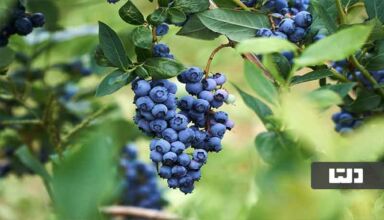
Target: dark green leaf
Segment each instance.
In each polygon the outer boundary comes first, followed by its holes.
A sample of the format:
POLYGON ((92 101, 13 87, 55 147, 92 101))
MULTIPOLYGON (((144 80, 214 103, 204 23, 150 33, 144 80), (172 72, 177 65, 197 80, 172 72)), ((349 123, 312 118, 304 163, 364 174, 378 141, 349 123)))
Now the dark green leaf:
POLYGON ((342 30, 328 37, 313 44, 303 51, 302 55, 295 60, 295 64, 300 67, 315 65, 321 64, 327 61, 334 60, 341 60, 357 52, 364 44, 368 38, 372 29, 372 26, 357 25, 342 30))
POLYGON ((356 83, 351 82, 349 83, 342 83, 334 85, 330 85, 324 86, 318 89, 321 90, 323 89, 330 90, 336 93, 342 98, 343 98, 348 95, 348 94, 356 85, 356 83))
POLYGON ((375 44, 376 46, 375 51, 365 62, 365 64, 369 70, 380 70, 384 69, 384 40, 380 41, 379 41, 375 44))
POLYGON ((205 0, 174 0, 174 4, 173 7, 182 10, 184 13, 189 14, 195 13, 203 11, 208 10, 210 3, 209 5, 209 1, 205 0))
POLYGON ((232 40, 239 41, 255 37, 255 34, 257 29, 270 26, 270 23, 266 15, 253 12, 231 10, 229 9, 216 9, 207 11, 197 14, 200 20, 206 27, 215 32, 220 33, 225 35, 232 40))
POLYGON ((275 132, 263 132, 258 135, 255 140, 255 144, 258 152, 260 156, 265 162, 269 163, 273 163, 278 161, 281 157, 285 150, 286 150, 287 146, 285 146, 286 141, 279 135, 275 132))
POLYGON ((201 39, 206 40, 212 40, 220 36, 220 34, 212 31, 203 25, 197 15, 192 15, 188 20, 185 25, 184 24, 182 28, 177 34, 177 35, 186 36, 193 38, 201 39))
POLYGON ((186 68, 181 64, 175 60, 171 59, 163 58, 152 58, 146 60, 143 66, 148 72, 150 76, 154 79, 165 79, 174 77, 178 75, 186 68))
POLYGON ((151 30, 147 27, 141 26, 137 27, 132 31, 132 40, 135 46, 138 47, 146 49, 151 49, 152 47, 152 34, 151 30))
POLYGON ((150 76, 148 72, 144 67, 140 66, 138 66, 134 71, 137 76, 143 79, 148 78, 150 76))
POLYGON ((337 31, 337 22, 336 24, 337 12, 334 6, 334 1, 327 1, 321 0, 319 1, 313 1, 311 2, 317 16, 321 21, 321 22, 325 27, 328 31, 329 33, 333 33, 337 31), (329 8, 326 6, 330 5, 330 7, 329 8), (331 2, 328 5, 327 2, 331 2))
POLYGON ((257 114, 261 121, 265 124, 269 123, 269 121, 268 116, 269 118, 272 114, 272 113, 271 109, 268 106, 258 99, 252 96, 245 92, 235 85, 233 85, 237 90, 240 94, 242 98, 246 105, 250 108, 257 114))
POLYGON ((13 50, 7 47, 0 47, 0 69, 4 69, 8 67, 13 61, 15 57, 15 54, 13 50))
POLYGON ((100 45, 105 56, 109 61, 111 63, 117 67, 126 70, 128 67, 132 62, 128 59, 122 43, 115 31, 112 29, 107 25, 101 22, 99 22, 99 37, 100 45))
POLYGON ((253 53, 258 55, 269 54, 278 52, 295 51, 298 49, 296 45, 286 40, 278 38, 253 38, 255 39, 251 39, 243 41, 236 46, 236 50, 240 53, 253 53))
POLYGON ((373 110, 379 106, 381 102, 382 101, 380 96, 373 91, 367 90, 363 90, 358 93, 357 98, 348 108, 352 110, 352 112, 359 112, 357 113, 373 110))
POLYGON ((168 19, 174 24, 180 24, 186 21, 187 17, 185 13, 182 11, 176 8, 171 8, 167 11, 168 13, 168 19))
POLYGON ((119 69, 114 71, 105 77, 99 85, 96 91, 96 96, 100 97, 103 96, 111 94, 115 92, 130 82, 128 81, 130 74, 129 74, 119 69))
POLYGON ((135 6, 131 0, 129 0, 120 8, 119 13, 120 17, 126 22, 133 25, 140 25, 144 23, 145 21, 144 17, 137 7, 135 6))
POLYGON ((376 18, 377 18, 382 22, 384 22, 384 1, 380 0, 364 0, 366 8, 368 14, 371 19, 376 18))
POLYGON ((248 83, 251 87, 256 93, 259 97, 271 104, 276 104, 278 101, 278 93, 274 85, 264 76, 263 71, 254 64, 248 61, 245 61, 244 66, 244 72, 248 83))
POLYGON ((320 70, 316 70, 309 73, 305 74, 301 76, 294 76, 291 83, 293 85, 299 84, 311 81, 318 80, 328 77, 333 75, 331 71, 327 69, 322 69, 320 70))

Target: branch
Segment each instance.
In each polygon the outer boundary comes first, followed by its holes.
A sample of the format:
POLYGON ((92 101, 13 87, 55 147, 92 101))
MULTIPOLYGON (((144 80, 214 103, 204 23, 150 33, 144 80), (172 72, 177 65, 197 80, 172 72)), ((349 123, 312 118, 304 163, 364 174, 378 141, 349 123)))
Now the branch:
POLYGON ((138 217, 141 219, 165 220, 177 220, 182 219, 174 215, 166 213, 162 211, 155 210, 128 206, 111 206, 102 208, 100 209, 103 213, 115 216, 121 216, 138 217))
POLYGON ((335 0, 336 2, 336 4, 339 16, 340 22, 341 24, 345 24, 347 21, 347 17, 345 12, 343 8, 341 0, 335 0))
POLYGON ((44 123, 40 120, 32 119, 26 120, 8 120, 0 121, 0 125, 41 125, 44 123))
POLYGON ((239 6, 244 10, 246 11, 250 11, 250 7, 249 9, 244 3, 239 0, 232 0, 233 2, 239 6))
POLYGON ((211 64, 216 54, 222 49, 227 47, 231 47, 234 45, 230 42, 226 44, 222 44, 213 50, 207 62, 207 63, 206 67, 204 71, 205 75, 205 78, 208 78, 208 75, 210 71, 211 64))

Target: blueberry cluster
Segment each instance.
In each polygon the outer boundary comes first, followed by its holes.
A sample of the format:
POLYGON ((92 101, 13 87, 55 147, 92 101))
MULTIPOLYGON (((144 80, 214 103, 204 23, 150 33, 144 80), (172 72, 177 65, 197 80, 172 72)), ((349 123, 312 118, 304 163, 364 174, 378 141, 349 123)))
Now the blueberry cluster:
POLYGON ((163 208, 164 202, 159 186, 158 188, 156 171, 154 166, 143 162, 137 159, 138 155, 136 146, 132 144, 127 144, 123 149, 123 156, 120 163, 124 171, 125 177, 123 184, 123 188, 122 201, 123 205, 139 207, 151 209, 155 209, 159 210, 163 208))
POLYGON ((136 114, 134 121, 143 132, 150 136, 155 137, 150 144, 150 157, 153 162, 160 165, 159 172, 160 177, 167 179, 169 188, 178 188, 183 192, 187 194, 192 192, 194 188, 194 182, 199 180, 201 176, 201 168, 207 161, 208 152, 218 152, 222 149, 221 140, 227 130, 231 130, 234 125, 225 112, 214 112, 212 108, 218 108, 231 99, 227 91, 221 88, 226 81, 226 77, 222 74, 218 73, 207 78, 203 78, 204 74, 202 70, 193 66, 178 76, 179 81, 186 84, 186 90, 190 94, 179 99, 175 96, 177 89, 176 84, 166 80, 155 80, 149 81, 141 79, 135 80, 132 84, 132 88, 135 94, 136 114), (191 154, 187 154, 188 150, 191 154))
POLYGON ((67 64, 63 64, 62 67, 63 70, 69 73, 78 74, 82 75, 83 76, 88 76, 92 74, 92 70, 84 65, 84 63, 80 60, 76 60, 72 62, 67 64))
POLYGON ((33 28, 42 27, 45 23, 45 16, 41 13, 35 13, 33 14, 27 13, 25 7, 18 1, 17 5, 13 9, 9 19, 8 24, 4 27, 0 27, 0 47, 3 47, 7 45, 10 37, 15 34, 22 35, 20 36, 25 36, 29 34, 33 31, 33 28))
POLYGON ((114 4, 120 1, 121 0, 107 0, 108 3, 113 4, 114 4))
POLYGON ((335 124, 335 130, 340 133, 343 134, 349 133, 353 131, 353 129, 354 129, 360 126, 363 122, 363 120, 356 115, 349 112, 345 110, 340 111, 342 112, 335 113, 332 117, 332 119, 335 124))
POLYGON ((292 7, 289 6, 289 2, 286 0, 269 0, 265 5, 266 8, 271 11, 270 15, 272 19, 273 23, 273 29, 264 28, 258 29, 255 36, 262 37, 276 37, 289 40, 294 43, 299 43, 304 40, 307 34, 308 30, 312 23, 313 19, 311 13, 307 11, 309 4, 309 0, 295 0, 292 7))

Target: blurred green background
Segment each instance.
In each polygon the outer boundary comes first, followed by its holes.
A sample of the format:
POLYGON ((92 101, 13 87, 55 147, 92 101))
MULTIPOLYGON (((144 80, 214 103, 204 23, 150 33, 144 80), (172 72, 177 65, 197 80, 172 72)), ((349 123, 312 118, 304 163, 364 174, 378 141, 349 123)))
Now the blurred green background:
MULTIPOLYGON (((209 161, 202 171, 203 176, 192 195, 186 195, 174 190, 166 190, 165 195, 170 203, 167 210, 178 215, 183 219, 193 219, 210 220, 214 219, 225 220, 257 219, 264 220, 357 220, 384 219, 384 198, 380 198, 380 191, 373 190, 347 191, 325 190, 317 191, 310 189, 310 161, 283 162, 274 166, 266 164, 258 155, 254 142, 255 136, 264 129, 254 112, 246 107, 232 85, 228 84, 226 88, 238 97, 235 105, 227 105, 223 108, 236 123, 236 127, 224 137, 224 150, 218 154, 209 154, 209 161)), ((29 176, 20 178, 10 176, 0 180, 0 219, 9 220, 32 219, 30 220, 55 219, 49 198, 39 177, 29 176)), ((85 24, 97 29, 97 21, 103 21, 125 36, 132 28, 121 20, 117 12, 123 1, 115 5, 107 4, 105 0, 70 0, 54 1, 58 7, 49 7, 50 0, 31 0, 31 9, 44 10, 52 16, 59 16, 58 24, 52 24, 52 28, 63 27, 76 29, 83 28, 85 24)), ((201 41, 175 35, 177 28, 172 27, 171 32, 161 40, 168 44, 176 58, 188 66, 204 67, 212 50, 220 44, 226 41, 224 37, 211 41, 201 41)), ((86 55, 92 52, 97 44, 97 34, 56 43, 49 56, 39 61, 43 63, 70 60, 75 56, 86 55)), ((226 73, 230 81, 246 91, 251 91, 244 79, 242 58, 232 49, 224 49, 216 56, 211 67, 212 71, 226 73)), ((122 117, 131 120, 134 114, 133 95, 128 87, 110 96, 101 98, 104 103, 117 103, 121 109, 122 117)), ((142 160, 148 160, 148 140, 140 138, 137 142, 142 160)), ((136 0, 135 3, 146 12, 152 11, 155 5, 143 0, 136 0)), ((87 87, 96 85, 101 79, 103 72, 83 82, 87 87)), ((332 131, 332 127, 330 117, 332 110, 328 110, 320 121, 332 131)), ((308 91, 316 85, 294 87, 294 91, 308 91)), ((129 51, 129 39, 123 39, 129 51)), ((36 40, 36 35, 32 35, 27 40, 36 40)), ((160 180, 161 184, 166 188, 166 181, 160 180)), ((24 45, 15 43, 15 47, 24 45)))

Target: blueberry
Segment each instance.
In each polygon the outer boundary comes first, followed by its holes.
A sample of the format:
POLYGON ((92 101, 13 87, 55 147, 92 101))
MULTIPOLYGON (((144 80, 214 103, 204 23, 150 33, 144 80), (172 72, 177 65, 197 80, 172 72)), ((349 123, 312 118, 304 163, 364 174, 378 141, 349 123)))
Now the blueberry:
POLYGON ((185 144, 179 141, 174 141, 176 142, 171 143, 171 151, 179 155, 180 153, 181 155, 182 151, 183 153, 186 148, 185 144))
POLYGON ((178 157, 178 160, 179 164, 185 167, 187 167, 191 161, 191 159, 189 155, 184 153, 182 155, 181 153, 178 157))
POLYGON ((156 35, 159 36, 163 36, 167 34, 169 30, 169 26, 165 23, 161 24, 156 27, 156 35))
POLYGON ((192 184, 191 186, 185 187, 181 187, 180 190, 181 191, 186 194, 192 193, 193 189, 194 191, 194 187, 192 184))
POLYGON ((202 163, 200 163, 194 160, 191 160, 190 165, 189 163, 189 168, 192 170, 198 170, 202 167, 202 163))
POLYGON ((326 36, 323 34, 319 34, 315 35, 313 39, 314 41, 318 41, 324 39, 326 36))
POLYGON ((178 187, 179 187, 179 182, 177 178, 171 178, 167 180, 168 186, 169 188, 173 188, 174 189, 178 187))
POLYGON ((221 139, 218 137, 211 137, 210 139, 209 137, 208 143, 208 147, 210 151, 214 151, 219 152, 221 149, 221 139))
POLYGON ((166 101, 168 98, 168 91, 165 87, 159 86, 155 86, 157 87, 152 88, 150 92, 150 96, 153 101, 157 103, 161 103, 166 101))
POLYGON ((290 34, 294 32, 295 30, 295 21, 289 18, 285 18, 287 19, 282 20, 280 24, 279 25, 279 31, 280 31, 286 34, 290 34))
POLYGON ((202 81, 203 89, 209 91, 211 91, 215 89, 217 85, 216 81, 214 79, 210 78, 206 79, 203 79, 202 81))
POLYGON ((168 109, 176 109, 177 105, 177 100, 175 94, 173 94, 169 93, 168 96, 167 100, 164 103, 168 109))
POLYGON ((283 52, 282 54, 288 61, 292 61, 294 57, 294 53, 290 51, 285 51, 287 52, 283 52))
POLYGON ((170 151, 171 147, 170 143, 162 139, 160 139, 156 141, 155 146, 155 150, 160 153, 166 153, 170 151))
POLYGON ((190 143, 194 140, 195 136, 194 138, 195 133, 192 129, 188 128, 185 129, 180 131, 178 135, 179 136, 179 140, 184 143, 190 143))
POLYGON ((210 132, 213 137, 217 137, 222 138, 224 135, 226 131, 226 126, 220 123, 218 123, 214 125, 210 128, 210 132))
POLYGON ((195 144, 201 143, 205 140, 207 136, 206 132, 198 130, 196 130, 195 133, 195 138, 192 143, 192 144, 196 145, 195 144))
POLYGON ((159 170, 159 175, 161 178, 168 179, 172 177, 172 174, 171 167, 167 166, 161 166, 159 170))
POLYGON ((311 14, 309 12, 305 11, 301 11, 296 15, 295 16, 294 20, 296 25, 300 27, 305 28, 309 27, 312 23, 313 19, 311 14))
POLYGON ((170 166, 174 164, 176 162, 177 162, 178 157, 176 153, 172 152, 167 152, 167 153, 163 155, 163 164, 170 166))
POLYGON ((199 82, 195 83, 187 83, 186 86, 186 91, 190 94, 194 95, 198 95, 202 90, 203 92, 203 84, 199 82))
POLYGON ((22 18, 18 18, 15 22, 15 27, 18 34, 24 36, 30 34, 32 32, 33 28, 32 22, 26 17, 20 17, 22 18))
POLYGON ((128 144, 124 147, 123 151, 125 155, 126 155, 129 160, 133 160, 136 159, 138 154, 137 149, 133 144, 128 144))
POLYGON ((227 129, 228 130, 232 130, 234 128, 235 124, 232 120, 227 120, 227 123, 226 121, 225 125, 227 129))
POLYGON ((33 27, 40 27, 44 26, 45 22, 45 16, 41 13, 34 13, 30 18, 31 21, 33 25, 33 27))
POLYGON ((151 98, 147 96, 143 96, 145 97, 141 97, 137 99, 135 103, 138 108, 139 109, 143 111, 147 111, 151 110, 154 106, 155 105, 151 98))
POLYGON ((176 111, 174 110, 169 110, 167 113, 166 117, 164 118, 167 120, 169 120, 175 117, 176 113, 176 111))
POLYGON ((194 110, 192 110, 188 112, 188 117, 195 121, 196 121, 200 120, 205 119, 205 113, 198 112, 194 110))
POLYGON ((179 184, 181 188, 186 187, 191 187, 189 186, 193 185, 193 179, 189 176, 185 176, 181 178, 180 177, 179 184))
POLYGON ((139 97, 143 96, 147 96, 148 95, 150 90, 151 90, 151 85, 145 80, 138 80, 132 83, 132 89, 137 96, 139 97))
POLYGON ((217 85, 223 85, 227 80, 225 75, 221 73, 217 73, 215 74, 211 77, 215 80, 217 85))
POLYGON ((193 156, 193 160, 198 161, 196 162, 204 163, 202 164, 206 163, 208 154, 207 153, 206 151, 201 149, 198 149, 194 151, 193 156))
POLYGON ((290 35, 289 36, 289 40, 295 43, 297 43, 303 40, 306 35, 306 30, 302 28, 298 27, 296 27, 294 32, 290 35))
POLYGON ((139 111, 140 116, 149 121, 155 120, 155 118, 152 114, 151 112, 140 111, 140 113, 139 111))
POLYGON ((227 91, 223 89, 220 89, 216 91, 214 95, 214 99, 217 101, 222 102, 226 101, 228 98, 228 93, 227 91))
POLYGON ((3 47, 7 45, 8 43, 8 37, 0 35, 0 47, 3 47))
POLYGON ((121 0, 107 0, 108 3, 113 4, 114 4, 120 1, 121 0))
POLYGON ((178 104, 177 104, 180 109, 183 110, 190 110, 192 107, 194 102, 194 98, 192 96, 188 95, 183 97, 179 100, 178 99, 178 104))
POLYGON ((272 30, 271 30, 267 28, 261 28, 257 30, 256 35, 256 36, 261 37, 271 37, 273 34, 272 30))
POLYGON ((177 165, 173 167, 172 168, 172 175, 176 177, 182 177, 186 175, 187 171, 187 169, 186 168, 182 166, 177 165))
POLYGON ((282 32, 278 31, 274 31, 276 32, 273 32, 273 37, 279 38, 282 39, 288 39, 287 35, 282 32))
POLYGON ((201 99, 205 100, 209 102, 213 100, 213 96, 212 92, 208 91, 204 91, 206 90, 203 91, 198 94, 198 98, 201 99))
POLYGON ((152 112, 152 115, 157 118, 165 118, 166 115, 168 110, 167 106, 163 104, 158 104, 154 106, 151 112, 152 112))
POLYGON ((166 129, 167 127, 167 122, 165 120, 159 119, 154 120, 149 122, 150 129, 154 132, 159 134, 160 133, 166 129))
POLYGON ((277 11, 280 11, 284 9, 284 8, 288 8, 288 4, 287 0, 275 0, 275 7, 277 11))
POLYGON ((196 67, 192 67, 185 71, 185 78, 187 82, 191 83, 195 83, 200 82, 203 77, 204 73, 200 68, 196 67))
POLYGON ((170 123, 171 127, 177 131, 179 131, 187 128, 189 122, 187 117, 181 114, 176 114, 176 116, 175 117, 171 119, 170 123))
POLYGON ((170 51, 169 47, 165 44, 160 43, 155 45, 154 44, 153 51, 153 55, 156 57, 167 57, 169 55, 170 51))
POLYGON ((150 148, 151 152, 152 150, 156 150, 156 146, 157 146, 158 139, 153 139, 150 144, 150 148))
POLYGON ((151 129, 150 128, 149 123, 148 121, 144 119, 140 119, 137 124, 138 128, 145 133, 151 133, 151 129))
POLYGON ((227 122, 228 118, 228 114, 222 111, 218 111, 220 112, 215 112, 214 117, 215 121, 217 121, 219 123, 225 124, 227 122))
MULTIPOLYGON (((166 129, 162 132, 162 136, 164 140, 168 141, 170 143, 177 141, 178 137, 178 133, 173 129, 172 128, 168 128, 166 129)), ((171 150, 172 148, 172 143, 171 145, 171 150)))
POLYGON ((163 158, 162 154, 156 151, 151 151, 150 154, 150 158, 153 162, 157 163, 162 162, 163 158))
POLYGON ((213 108, 217 108, 221 107, 224 103, 223 101, 214 100, 210 102, 211 107, 213 108))
POLYGON ((189 176, 195 181, 196 181, 200 180, 201 176, 201 172, 200 170, 196 170, 194 171, 190 171, 186 174, 189 176))
POLYGON ((194 99, 193 106, 193 110, 197 111, 195 112, 203 113, 207 112, 210 108, 210 106, 209 102, 203 99, 196 99, 195 101, 194 99))

